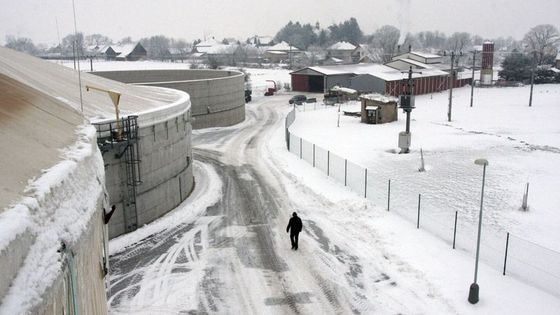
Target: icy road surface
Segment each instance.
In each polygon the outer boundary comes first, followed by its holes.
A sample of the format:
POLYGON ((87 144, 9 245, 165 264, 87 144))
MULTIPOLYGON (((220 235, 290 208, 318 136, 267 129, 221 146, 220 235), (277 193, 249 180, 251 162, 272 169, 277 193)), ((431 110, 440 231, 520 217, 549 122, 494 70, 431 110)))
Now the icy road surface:
POLYGON ((272 155, 267 143, 282 136, 285 113, 290 109, 287 104, 290 94, 266 98, 262 97, 247 105, 247 120, 238 126, 195 131, 193 141, 195 157, 198 162, 195 195, 203 196, 214 187, 222 187, 216 202, 197 210, 191 201, 179 207, 173 214, 177 217, 146 237, 122 248, 112 249, 109 305, 113 314, 193 314, 206 313, 229 314, 348 314, 453 313, 458 312, 424 279, 424 275, 387 251, 374 230, 356 228, 351 215, 353 210, 368 211, 368 201, 336 204, 300 184, 297 178, 282 170, 272 155), (290 251, 290 241, 285 229, 292 211, 300 213, 304 226, 298 251, 290 251), (329 218, 337 214, 336 223, 329 218))

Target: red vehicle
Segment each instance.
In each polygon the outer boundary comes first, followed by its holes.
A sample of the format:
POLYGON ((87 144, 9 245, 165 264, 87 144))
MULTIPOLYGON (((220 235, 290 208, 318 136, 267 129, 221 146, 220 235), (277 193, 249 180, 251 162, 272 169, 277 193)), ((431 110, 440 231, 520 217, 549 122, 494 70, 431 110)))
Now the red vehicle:
MULTIPOLYGON (((264 96, 270 96, 274 95, 275 92, 277 92, 277 85, 275 81, 271 80, 266 80, 266 82, 272 82, 273 86, 273 87, 267 87, 267 89, 265 93, 264 92, 264 96)), ((268 86, 268 84, 266 85, 268 86)))

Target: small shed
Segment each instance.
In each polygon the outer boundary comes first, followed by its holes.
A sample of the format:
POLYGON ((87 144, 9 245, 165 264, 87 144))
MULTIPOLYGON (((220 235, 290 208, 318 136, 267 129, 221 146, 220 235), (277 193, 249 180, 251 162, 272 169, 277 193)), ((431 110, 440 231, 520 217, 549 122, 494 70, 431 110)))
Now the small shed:
POLYGON ((361 123, 378 124, 386 123, 398 120, 398 110, 397 105, 398 101, 397 97, 387 96, 375 93, 373 94, 367 94, 360 96, 361 104, 361 123))

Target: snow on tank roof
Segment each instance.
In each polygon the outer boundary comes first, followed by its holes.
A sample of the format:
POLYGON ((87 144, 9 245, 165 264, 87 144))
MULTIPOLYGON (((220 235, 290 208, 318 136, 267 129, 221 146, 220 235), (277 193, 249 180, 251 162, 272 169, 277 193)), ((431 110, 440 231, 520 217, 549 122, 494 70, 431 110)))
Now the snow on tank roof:
MULTIPOLYGON (((92 74, 81 72, 83 107, 83 114, 93 120, 114 119, 115 115, 114 107, 107 93, 93 91, 87 92, 85 86, 90 85, 121 93, 119 108, 122 116, 146 112, 168 107, 173 104, 182 103, 188 103, 188 94, 177 90, 143 86, 130 85, 107 79, 92 74)), ((81 112, 80 97, 80 92, 78 84, 78 75, 77 71, 21 53, 6 48, 0 47, 0 73, 53 97, 81 112)))
POLYGON ((350 43, 345 41, 341 41, 334 44, 329 47, 328 50, 355 50, 356 48, 356 46, 350 43))

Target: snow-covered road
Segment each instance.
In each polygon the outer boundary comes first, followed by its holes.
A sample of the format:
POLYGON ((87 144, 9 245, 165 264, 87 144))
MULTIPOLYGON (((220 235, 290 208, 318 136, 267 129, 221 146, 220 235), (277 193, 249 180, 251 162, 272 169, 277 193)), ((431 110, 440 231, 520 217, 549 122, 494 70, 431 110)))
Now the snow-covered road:
MULTIPOLYGON (((434 298, 439 294, 428 288, 431 296, 419 295, 411 288, 418 286, 431 287, 418 273, 414 272, 402 261, 394 261, 390 254, 384 252, 382 243, 377 241, 374 230, 364 236, 349 224, 334 225, 323 214, 336 213, 342 214, 355 207, 367 210, 369 202, 347 205, 335 204, 298 183, 298 179, 280 169, 267 147, 267 143, 282 127, 288 96, 279 95, 272 98, 261 98, 247 106, 247 120, 242 125, 194 132, 195 159, 202 162, 206 171, 215 170, 221 183, 222 193, 218 201, 199 212, 185 204, 179 211, 192 213, 161 226, 160 230, 113 251, 111 258, 112 271, 110 304, 112 313, 127 314, 229 313, 234 314, 326 314, 416 311, 425 312, 436 310, 446 312, 453 309, 443 300, 434 298), (300 238, 300 250, 292 252, 285 229, 289 216, 294 210, 302 214, 305 229, 300 238), (396 280, 391 274, 397 269, 411 276, 396 280), (401 281, 415 283, 401 285, 401 281)), ((216 186, 207 182, 205 170, 198 170, 197 189, 216 186)))

